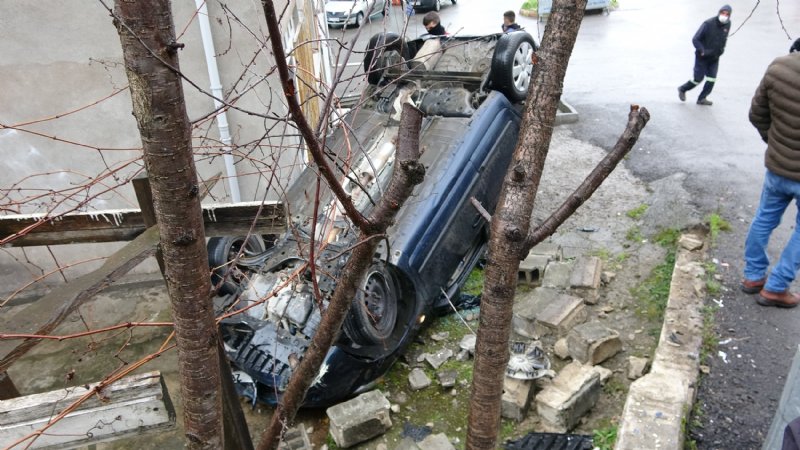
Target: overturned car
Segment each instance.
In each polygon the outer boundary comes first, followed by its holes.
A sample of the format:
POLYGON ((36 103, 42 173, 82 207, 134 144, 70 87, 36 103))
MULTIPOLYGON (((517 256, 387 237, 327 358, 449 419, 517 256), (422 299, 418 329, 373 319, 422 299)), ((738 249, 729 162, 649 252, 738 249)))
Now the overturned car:
MULTIPOLYGON (((364 105, 349 111, 340 127, 326 138, 326 150, 340 170, 344 188, 362 213, 368 212, 382 194, 392 172, 401 103, 412 102, 425 113, 420 136, 421 162, 426 168, 425 178, 402 208, 361 284, 338 338, 306 396, 304 406, 324 407, 363 391, 385 373, 433 313, 449 310, 463 283, 484 252, 489 225, 472 198, 492 213, 518 136, 521 104, 527 92, 533 68, 534 39, 525 32, 479 36, 438 37, 408 42, 389 32, 371 38, 363 62, 369 84, 364 105)), ((240 392, 256 401, 277 402, 316 331, 357 235, 330 192, 315 193, 319 175, 312 166, 304 171, 285 195, 293 215, 288 232, 266 244, 260 236, 212 238, 207 245, 218 294, 214 299, 218 314, 226 314, 220 324, 228 357, 234 367, 240 392)))

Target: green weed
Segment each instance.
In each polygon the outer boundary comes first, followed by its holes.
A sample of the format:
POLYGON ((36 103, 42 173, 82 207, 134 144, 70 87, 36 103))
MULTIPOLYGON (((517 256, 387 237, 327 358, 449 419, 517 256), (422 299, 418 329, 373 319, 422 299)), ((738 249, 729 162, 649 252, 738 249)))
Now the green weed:
POLYGON ((471 295, 479 295, 482 293, 484 281, 484 273, 482 269, 476 267, 469 275, 462 289, 463 293, 471 295))
POLYGON ((647 278, 640 284, 631 289, 631 293, 638 302, 637 311, 640 315, 651 321, 661 323, 668 299, 670 290, 671 279, 675 261, 675 247, 669 248, 664 262, 655 267, 647 278))
POLYGON ((663 247, 668 248, 675 247, 677 243, 681 233, 678 229, 671 228, 659 231, 655 236, 653 240, 657 243, 663 247))
POLYGON ((732 228, 729 222, 724 219, 717 213, 713 213, 706 217, 708 223, 710 231, 711 245, 715 247, 718 236, 721 231, 730 231, 732 228))
POLYGON ((538 8, 538 0, 527 0, 522 4, 521 8, 527 10, 537 10, 538 8))
POLYGON ((718 336, 715 330, 715 316, 719 306, 713 305, 707 305, 700 310, 703 318, 702 341, 700 351, 700 363, 705 362, 716 350, 719 343, 718 336))
POLYGON ((626 240, 633 242, 643 242, 644 238, 639 227, 637 226, 633 226, 626 232, 626 240))
POLYGON ((626 212, 627 217, 636 220, 640 219, 646 211, 648 207, 648 205, 646 204, 642 204, 637 207, 630 210, 626 212))
POLYGON ((604 450, 612 450, 617 437, 617 425, 609 425, 599 429, 595 429, 593 432, 593 444, 595 449, 604 450))

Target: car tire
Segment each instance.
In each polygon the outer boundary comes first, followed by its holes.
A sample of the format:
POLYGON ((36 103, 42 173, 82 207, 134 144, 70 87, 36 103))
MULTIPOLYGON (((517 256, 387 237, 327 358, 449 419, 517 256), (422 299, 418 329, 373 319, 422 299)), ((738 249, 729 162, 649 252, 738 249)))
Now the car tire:
POLYGON ((360 28, 363 25, 364 21, 364 14, 360 12, 359 12, 356 17, 356 21, 355 24, 356 28, 360 28))
POLYGON ((454 5, 458 4, 457 3, 457 0, 451 0, 451 4, 454 5))
POLYGON ((536 44, 531 35, 526 32, 518 31, 501 35, 495 47, 491 67, 491 73, 492 87, 506 95, 513 102, 523 101, 527 96, 530 82, 532 81, 534 68, 532 57, 536 49, 536 44))
POLYGON ((434 0, 434 5, 433 10, 437 12, 441 10, 441 0, 434 0))
POLYGON ((360 346, 366 346, 381 345, 389 341, 397 325, 399 298, 402 294, 395 277, 383 263, 374 263, 368 270, 364 280, 353 301, 350 311, 343 324, 343 329, 350 340, 360 346))
POLYGON ((410 59, 408 45, 405 40, 395 33, 388 32, 375 34, 370 40, 366 49, 363 64, 364 70, 367 75, 367 80, 369 84, 376 85, 382 80, 386 65, 386 56, 387 52, 395 51, 406 61, 410 59))
POLYGON ((266 245, 263 239, 257 235, 235 236, 213 237, 209 239, 207 246, 209 265, 212 270, 212 286, 217 287, 219 296, 235 293, 238 288, 241 276, 242 270, 231 263, 241 251, 241 256, 252 256, 266 251, 266 245))

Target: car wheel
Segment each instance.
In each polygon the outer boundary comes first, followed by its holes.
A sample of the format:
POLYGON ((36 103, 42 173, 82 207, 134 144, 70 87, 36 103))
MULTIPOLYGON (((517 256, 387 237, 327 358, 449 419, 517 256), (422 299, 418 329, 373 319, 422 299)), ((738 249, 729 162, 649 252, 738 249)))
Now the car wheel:
POLYGON ((434 0, 434 11, 440 11, 441 7, 441 0, 434 0))
POLYGON ((385 343, 391 336, 395 328, 397 321, 400 288, 393 275, 382 263, 376 263, 368 270, 363 284, 353 300, 350 312, 344 323, 344 330, 348 337, 355 343, 362 346, 366 346, 385 343))
POLYGON ((255 255, 266 251, 266 246, 263 239, 257 235, 248 236, 227 236, 210 238, 207 245, 209 265, 212 270, 212 285, 217 287, 220 295, 232 294, 238 289, 239 283, 244 277, 244 269, 232 263, 241 253, 241 257, 255 255))
POLYGON ((367 74, 367 80, 369 84, 376 85, 381 81, 386 65, 387 56, 392 52, 396 52, 405 61, 410 60, 408 46, 405 40, 395 33, 378 33, 371 38, 366 49, 363 64, 365 73, 367 74))
POLYGON ((454 5, 456 5, 457 1, 458 0, 451 0, 451 4, 454 5))
POLYGON ((536 49, 536 45, 531 35, 526 32, 515 32, 501 35, 496 44, 492 60, 491 77, 493 88, 505 94, 511 101, 516 102, 524 100, 527 95, 534 68, 533 61, 533 55, 536 49))
POLYGON ((364 21, 364 14, 360 12, 359 12, 356 17, 356 21, 355 24, 357 28, 359 28, 363 25, 364 21))

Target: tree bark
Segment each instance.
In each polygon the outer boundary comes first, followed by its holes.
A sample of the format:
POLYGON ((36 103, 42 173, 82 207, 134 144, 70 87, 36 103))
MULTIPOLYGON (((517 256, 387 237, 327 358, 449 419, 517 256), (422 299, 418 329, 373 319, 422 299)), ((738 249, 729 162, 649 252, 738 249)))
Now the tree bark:
POLYGON ((217 331, 210 294, 211 290, 196 171, 192 153, 190 127, 184 100, 177 53, 181 45, 176 42, 170 2, 162 0, 115 0, 114 22, 119 34, 133 103, 133 112, 141 134, 146 168, 151 180, 153 197, 165 263, 165 278, 170 297, 179 357, 179 372, 184 409, 185 432, 188 449, 223 449, 222 409, 217 351, 217 331))
POLYGON ((586 0, 555 0, 543 37, 521 127, 518 143, 506 177, 492 222, 476 348, 466 447, 470 449, 494 449, 500 424, 501 400, 505 370, 509 356, 508 346, 517 273, 530 225, 530 219, 552 133, 553 125, 562 90, 563 80, 586 5, 586 0))

